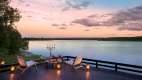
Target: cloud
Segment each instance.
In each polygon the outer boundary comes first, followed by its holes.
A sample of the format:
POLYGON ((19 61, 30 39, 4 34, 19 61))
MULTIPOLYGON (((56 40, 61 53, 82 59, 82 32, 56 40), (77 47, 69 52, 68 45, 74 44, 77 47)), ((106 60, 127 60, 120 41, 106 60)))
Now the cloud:
POLYGON ((64 24, 52 24, 52 26, 57 26, 55 27, 60 26, 67 26, 69 25, 62 23, 64 24))
POLYGON ((138 24, 140 23, 129 23, 129 25, 125 25, 121 27, 117 28, 120 30, 129 30, 138 31, 142 31, 142 23, 138 24))
POLYGON ((32 18, 32 16, 30 15, 26 16, 29 18, 32 18))
POLYGON ((46 17, 42 17, 42 19, 46 20, 47 18, 46 17))
POLYGON ((56 27, 61 25, 57 24, 52 24, 52 26, 56 26, 56 27))
POLYGON ((26 1, 22 0, 18 0, 19 2, 24 3, 26 1))
POLYGON ((115 16, 111 17, 113 18, 111 19, 107 22, 111 25, 120 25, 121 27, 117 29, 122 30, 132 30, 137 31, 135 30, 140 31, 142 30, 142 13, 141 15, 142 11, 142 6, 137 6, 139 7, 135 7, 124 11, 121 11, 113 15, 115 16))
POLYGON ((95 22, 95 21, 88 18, 85 18, 81 19, 77 19, 71 22, 74 23, 75 23, 83 25, 89 27, 96 26, 100 26, 100 23, 99 22, 95 22))
POLYGON ((87 30, 83 30, 86 31, 91 31, 89 29, 85 29, 87 30))
POLYGON ((66 27, 61 27, 58 29, 66 29, 66 27))
POLYGON ((61 26, 69 26, 66 24, 61 24, 61 26))
POLYGON ((65 0, 65 2, 66 6, 62 9, 62 11, 66 11, 72 8, 73 9, 82 9, 87 8, 90 4, 91 2, 88 0, 65 0))
POLYGON ((101 26, 108 25, 105 23, 109 20, 107 19, 110 19, 112 15, 105 14, 101 15, 97 14, 93 14, 86 17, 87 18, 76 19, 71 22, 73 23, 80 24, 81 25, 89 27, 101 26))
POLYGON ((129 21, 135 21, 142 20, 142 13, 141 15, 142 11, 142 6, 138 6, 140 7, 137 7, 123 11, 121 11, 115 14, 114 15, 112 18, 112 19, 109 20, 116 24, 122 24, 129 21))
POLYGON ((142 31, 142 6, 137 6, 139 7, 135 7, 130 9, 118 11, 117 13, 107 14, 100 15, 96 14, 89 15, 89 16, 85 18, 77 19, 73 20, 72 23, 80 24, 87 27, 103 26, 107 26, 105 27, 112 26, 117 26, 118 28, 118 30, 125 30, 142 31))
POLYGON ((29 7, 31 5, 29 4, 25 4, 26 7, 29 7))

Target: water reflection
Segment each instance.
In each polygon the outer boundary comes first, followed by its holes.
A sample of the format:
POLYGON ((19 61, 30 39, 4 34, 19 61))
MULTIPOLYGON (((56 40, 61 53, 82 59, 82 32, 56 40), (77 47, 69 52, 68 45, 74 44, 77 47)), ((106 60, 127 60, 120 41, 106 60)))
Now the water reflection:
POLYGON ((16 78, 16 74, 14 73, 10 73, 9 75, 9 79, 7 80, 18 80, 16 78))
POLYGON ((86 72, 86 80, 90 80, 90 71, 88 69, 86 72))
POLYGON ((57 80, 61 80, 61 76, 60 78, 61 74, 61 70, 57 70, 56 72, 57 76, 57 80))

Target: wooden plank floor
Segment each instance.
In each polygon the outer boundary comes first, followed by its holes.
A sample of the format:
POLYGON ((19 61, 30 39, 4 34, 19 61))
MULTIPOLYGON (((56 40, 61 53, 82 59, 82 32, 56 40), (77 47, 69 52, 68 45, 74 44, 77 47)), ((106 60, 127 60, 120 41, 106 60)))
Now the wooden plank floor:
POLYGON ((71 66, 66 64, 62 64, 62 68, 59 70, 55 69, 51 69, 47 68, 47 65, 46 64, 42 64, 37 66, 38 67, 37 72, 34 66, 27 69, 24 73, 20 74, 20 72, 19 71, 15 73, 7 73, 9 72, 0 73, 0 80, 142 80, 142 76, 138 76, 124 73, 111 71, 109 70, 105 70, 92 68, 90 71, 80 70, 74 70, 71 66))

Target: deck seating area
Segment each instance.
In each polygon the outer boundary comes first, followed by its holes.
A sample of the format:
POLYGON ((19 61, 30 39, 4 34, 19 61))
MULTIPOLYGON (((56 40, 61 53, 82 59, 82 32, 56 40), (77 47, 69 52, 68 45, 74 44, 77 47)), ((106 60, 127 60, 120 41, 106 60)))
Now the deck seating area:
MULTIPOLYGON (((27 69, 22 74, 21 71, 17 69, 16 71, 12 72, 1 72, 0 75, 0 80, 141 80, 142 78, 142 76, 140 75, 133 74, 129 73, 120 72, 120 71, 98 68, 99 66, 98 64, 98 67, 92 65, 88 63, 85 64, 89 64, 91 66, 89 70, 85 69, 75 69, 70 65, 66 63, 63 62, 58 64, 61 66, 57 67, 57 62, 56 64, 55 62, 56 65, 53 65, 51 63, 47 62, 46 63, 42 63, 37 65, 36 67, 34 66, 32 66, 27 69), (37 72, 35 69, 37 66, 37 72), (51 64, 52 66, 51 68, 51 64)), ((72 58, 76 58, 75 57, 71 57, 67 56, 69 57, 65 56, 67 57, 62 57, 66 60, 68 60, 72 58)), ((83 60, 85 60, 84 58, 83 60)))

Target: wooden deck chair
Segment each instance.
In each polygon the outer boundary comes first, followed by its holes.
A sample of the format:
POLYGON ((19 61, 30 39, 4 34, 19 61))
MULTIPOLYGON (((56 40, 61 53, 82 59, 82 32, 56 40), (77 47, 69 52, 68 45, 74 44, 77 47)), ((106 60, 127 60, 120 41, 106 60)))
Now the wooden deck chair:
POLYGON ((20 66, 23 71, 21 72, 23 72, 28 68, 34 65, 36 69, 37 72, 37 67, 36 64, 38 63, 32 60, 26 62, 23 56, 17 56, 18 62, 20 66))
MULTIPOLYGON (((81 56, 77 56, 73 62, 73 63, 71 63, 72 66, 73 66, 73 68, 77 69, 84 68, 84 66, 82 65, 82 59, 83 59, 81 56)), ((70 63, 69 64, 70 64, 70 63)))

